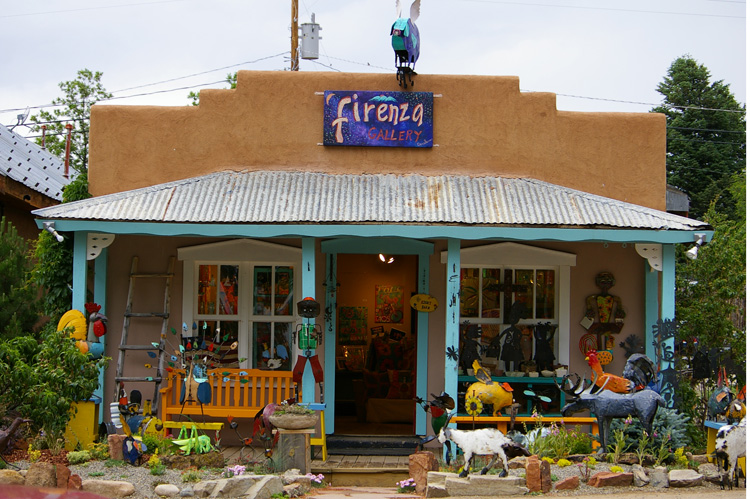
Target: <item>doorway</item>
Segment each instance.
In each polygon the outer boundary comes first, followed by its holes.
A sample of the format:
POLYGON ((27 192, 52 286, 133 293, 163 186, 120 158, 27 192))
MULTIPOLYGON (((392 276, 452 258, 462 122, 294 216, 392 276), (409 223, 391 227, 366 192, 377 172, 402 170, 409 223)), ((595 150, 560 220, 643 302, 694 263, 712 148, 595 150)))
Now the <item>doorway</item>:
POLYGON ((337 307, 336 328, 335 435, 414 435, 416 405, 414 401, 416 381, 416 315, 409 305, 409 298, 417 292, 417 255, 343 254, 337 255, 337 307))

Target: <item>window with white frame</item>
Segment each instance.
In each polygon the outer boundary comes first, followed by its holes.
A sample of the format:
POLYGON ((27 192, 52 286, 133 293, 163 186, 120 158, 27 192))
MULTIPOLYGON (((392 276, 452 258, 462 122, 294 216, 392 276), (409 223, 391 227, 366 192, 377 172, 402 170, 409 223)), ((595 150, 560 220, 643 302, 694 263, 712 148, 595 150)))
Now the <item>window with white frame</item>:
POLYGON ((183 343, 190 341, 199 345, 204 342, 213 343, 220 353, 215 355, 218 364, 228 366, 233 364, 245 368, 291 370, 292 353, 292 334, 298 319, 295 314, 295 305, 299 298, 294 291, 299 288, 295 271, 300 265, 301 251, 297 248, 249 240, 237 240, 178 249, 178 256, 185 261, 183 287, 183 318, 185 323, 193 326, 184 334, 183 343))

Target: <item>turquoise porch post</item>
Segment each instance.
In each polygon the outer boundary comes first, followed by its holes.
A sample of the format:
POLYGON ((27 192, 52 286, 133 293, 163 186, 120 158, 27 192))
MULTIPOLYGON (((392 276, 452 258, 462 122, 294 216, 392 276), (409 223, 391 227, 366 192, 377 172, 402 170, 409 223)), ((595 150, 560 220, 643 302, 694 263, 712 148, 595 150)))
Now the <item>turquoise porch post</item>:
POLYGON ((86 256, 87 232, 74 232, 73 267, 72 298, 71 309, 76 309, 87 315, 84 306, 86 302, 87 284, 87 260, 86 256))
MULTIPOLYGON (((315 298, 315 238, 305 237, 302 240, 302 294, 297 301, 307 297, 315 298)), ((306 362, 303 374, 302 383, 302 401, 309 403, 315 403, 315 382, 309 362, 306 362)), ((304 355, 303 351, 297 353, 304 355)))
MULTIPOLYGON (((428 357, 428 312, 417 312, 417 329, 416 388, 416 396, 429 401, 427 391, 428 357)), ((429 255, 420 253, 418 257, 418 275, 417 292, 421 294, 429 294, 429 255)), ((426 434, 426 419, 424 415, 420 415, 416 420, 416 424, 415 431, 417 435, 422 435, 426 434)))
MULTIPOLYGON (((105 246, 94 262, 95 263, 94 272, 94 302, 102 306, 100 313, 106 316, 106 311, 107 295, 106 291, 107 275, 108 250, 105 246)), ((103 408, 107 405, 104 399, 104 369, 100 369, 99 376, 99 385, 94 395, 101 398, 101 402, 98 417, 100 425, 104 420, 104 412, 103 408)), ((106 353, 107 334, 98 339, 101 342, 106 353)))
POLYGON ((458 377, 457 369, 458 365, 459 331, 460 309, 460 241, 455 239, 448 239, 446 278, 446 289, 445 346, 446 352, 452 349, 456 354, 455 358, 449 355, 445 356, 445 391, 458 403, 457 391, 458 377))
POLYGON ((325 283, 326 289, 324 316, 324 348, 326 362, 324 367, 325 379, 325 393, 326 407, 325 411, 326 429, 327 435, 335 432, 334 402, 336 386, 335 382, 336 364, 336 314, 337 292, 337 253, 327 254, 325 283))
MULTIPOLYGON (((664 244, 662 251, 663 262, 661 296, 661 318, 665 320, 667 319, 674 320, 675 316, 675 303, 676 271, 675 244, 664 244)), ((670 338, 664 346, 667 349, 674 352, 674 338, 670 338)), ((662 360, 659 369, 666 369, 670 367, 669 363, 662 360)))
POLYGON ((645 354, 651 359, 655 359, 655 348, 653 344, 654 339, 653 326, 656 325, 659 315, 659 272, 651 268, 647 260, 644 260, 645 283, 644 296, 645 301, 644 306, 644 326, 645 354))

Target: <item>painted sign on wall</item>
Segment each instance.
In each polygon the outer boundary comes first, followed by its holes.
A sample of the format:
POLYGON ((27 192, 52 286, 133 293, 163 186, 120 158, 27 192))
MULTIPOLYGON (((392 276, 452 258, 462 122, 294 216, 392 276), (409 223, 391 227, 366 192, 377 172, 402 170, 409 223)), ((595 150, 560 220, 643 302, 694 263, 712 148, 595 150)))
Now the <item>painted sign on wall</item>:
POLYGON ((362 91, 324 91, 324 145, 428 148, 433 146, 433 94, 429 92, 384 92, 362 91))

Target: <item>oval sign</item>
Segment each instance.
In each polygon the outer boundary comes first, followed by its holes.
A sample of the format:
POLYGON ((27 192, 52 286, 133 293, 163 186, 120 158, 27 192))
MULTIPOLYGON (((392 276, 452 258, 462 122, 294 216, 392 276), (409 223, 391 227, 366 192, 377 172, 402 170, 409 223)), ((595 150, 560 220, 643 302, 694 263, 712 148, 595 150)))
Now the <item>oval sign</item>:
POLYGON ((435 311, 438 305, 438 302, 436 298, 427 294, 417 294, 412 296, 410 300, 410 306, 415 310, 421 312, 430 312, 435 311))

